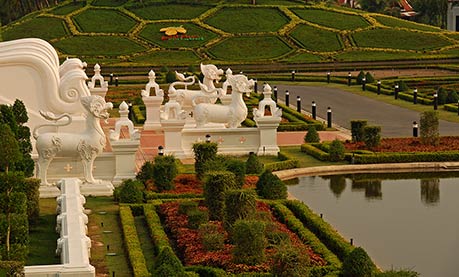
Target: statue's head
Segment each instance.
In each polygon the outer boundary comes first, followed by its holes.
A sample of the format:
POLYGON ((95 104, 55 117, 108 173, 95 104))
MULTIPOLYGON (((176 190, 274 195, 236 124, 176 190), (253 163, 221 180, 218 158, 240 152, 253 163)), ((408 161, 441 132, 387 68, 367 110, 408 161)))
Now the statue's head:
POLYGON ((201 71, 205 78, 211 79, 212 80, 219 81, 224 73, 222 69, 218 69, 215 65, 211 64, 205 65, 201 63, 200 67, 201 69, 201 71))
POLYGON ((239 74, 237 75, 233 75, 229 76, 227 80, 231 86, 233 91, 236 92, 249 94, 251 92, 254 85, 254 82, 251 78, 250 81, 245 75, 239 74))
POLYGON ((107 103, 101 96, 95 95, 91 95, 89 96, 85 96, 81 97, 81 102, 84 108, 91 114, 95 117, 97 118, 108 119, 109 115, 108 110, 113 108, 113 104, 111 102, 107 103))

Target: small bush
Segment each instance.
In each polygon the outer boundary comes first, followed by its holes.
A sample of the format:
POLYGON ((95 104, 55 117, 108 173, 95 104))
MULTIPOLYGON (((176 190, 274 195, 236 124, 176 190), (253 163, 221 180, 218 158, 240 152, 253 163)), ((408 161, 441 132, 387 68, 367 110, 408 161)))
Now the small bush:
POLYGON ((260 177, 256 185, 256 191, 258 195, 264 198, 269 199, 287 199, 287 188, 285 184, 275 175, 270 171, 266 170, 260 177))
POLYGON ((344 159, 345 155, 345 149, 344 145, 340 140, 336 139, 331 142, 329 150, 329 157, 330 161, 341 161, 344 159))
POLYGON ((247 219, 253 215, 256 211, 256 196, 253 191, 239 190, 231 190, 226 193, 225 202, 225 224, 227 228, 231 228, 236 220, 243 219, 247 219))
POLYGON ((368 149, 372 149, 380 145, 381 135, 380 136, 381 128, 380 126, 365 126, 364 129, 364 140, 365 144, 368 149))
POLYGON ((145 184, 148 180, 152 180, 154 178, 153 163, 149 161, 146 161, 142 166, 139 172, 137 173, 136 178, 138 180, 145 184))
POLYGON ((350 253, 345 259, 343 263, 343 277, 369 277, 374 276, 374 271, 376 270, 376 266, 375 266, 366 252, 360 247, 358 247, 353 250, 350 253))
POLYGON ((2 273, 6 274, 1 276, 8 276, 6 277, 15 276, 25 276, 24 271, 24 264, 23 262, 15 261, 0 261, 0 273, 2 273))
POLYGON ((142 203, 143 201, 143 191, 142 193, 143 184, 138 181, 130 179, 123 181, 120 187, 119 192, 118 198, 120 203, 142 203))
POLYGON ((353 142, 359 142, 363 141, 364 133, 364 128, 367 124, 367 121, 365 120, 353 120, 349 123, 351 123, 351 130, 352 138, 353 142))
POLYGON ((218 147, 217 143, 207 142, 203 142, 201 143, 197 143, 193 144, 193 150, 195 158, 195 171, 198 178, 200 181, 204 176, 204 163, 210 160, 214 160, 215 159, 217 155, 218 147))
POLYGON ((176 80, 176 75, 174 71, 168 71, 166 75, 166 82, 169 83, 175 82, 177 79, 176 80))
POLYGON ((284 277, 309 277, 309 256, 305 253, 308 253, 289 244, 283 243, 277 247, 277 251, 273 258, 273 262, 271 266, 271 271, 275 276, 284 277))
POLYGON ((240 160, 234 159, 228 159, 226 162, 226 170, 227 170, 235 174, 236 187, 238 188, 242 188, 242 185, 243 187, 245 181, 246 163, 240 160))
POLYGON ((189 213, 188 212, 195 210, 197 210, 198 206, 198 202, 190 201, 183 201, 185 202, 180 202, 179 205, 178 213, 181 214, 185 215, 189 213))
POLYGON ((233 229, 232 238, 235 245, 233 251, 233 261, 236 263, 240 263, 250 265, 255 265, 264 261, 265 259, 265 255, 264 251, 267 245, 267 241, 264 235, 265 229, 265 224, 260 221, 239 220, 235 222, 233 229))
POLYGON ((225 210, 225 194, 228 189, 235 188, 235 177, 233 173, 226 171, 212 171, 207 173, 204 187, 204 195, 205 201, 209 211, 209 216, 211 220, 222 220, 224 216, 225 210))
POLYGON ((368 84, 373 83, 375 82, 374 78, 370 72, 367 72, 365 75, 367 85, 368 84))
POLYGON ((204 223, 206 224, 201 224, 199 228, 199 232, 201 236, 203 245, 204 247, 207 251, 211 251, 220 250, 224 248, 224 242, 225 238, 223 233, 219 231, 218 225, 217 225, 213 223, 204 223))
POLYGON ((24 180, 25 191, 27 196, 27 212, 30 225, 31 224, 33 224, 37 222, 39 218, 40 209, 39 204, 39 194, 40 180, 35 178, 28 178, 24 180))
POLYGON ((438 113, 435 111, 426 111, 421 114, 420 123, 420 133, 421 141, 423 144, 434 145, 438 145, 439 141, 439 122, 438 113))
POLYGON ((262 173, 263 169, 263 165, 255 154, 256 153, 250 152, 249 156, 246 162, 246 174, 258 174, 262 173))
POLYGON ((308 130, 304 138, 304 142, 307 143, 316 143, 320 142, 320 138, 318 133, 314 126, 311 126, 308 130))
POLYGON ((177 257, 173 251, 171 247, 164 247, 160 252, 154 264, 152 275, 155 276, 161 277, 180 276, 184 276, 185 272, 184 268, 180 261, 177 257))
POLYGON ((198 209, 194 210, 192 210, 188 212, 188 227, 191 229, 198 229, 201 224, 207 223, 209 219, 209 215, 207 211, 203 211, 198 209))
POLYGON ((174 179, 178 172, 176 161, 174 157, 169 155, 159 156, 155 157, 155 162, 153 166, 154 182, 156 189, 160 192, 173 189, 175 188, 174 179))
POLYGON ((362 71, 360 71, 356 79, 357 84, 359 84, 359 85, 363 83, 363 78, 365 78, 365 73, 362 71))

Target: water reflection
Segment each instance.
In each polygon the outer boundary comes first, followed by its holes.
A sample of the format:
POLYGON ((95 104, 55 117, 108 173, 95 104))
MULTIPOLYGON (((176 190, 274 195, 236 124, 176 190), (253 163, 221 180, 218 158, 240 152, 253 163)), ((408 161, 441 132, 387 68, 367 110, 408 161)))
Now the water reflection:
POLYGON ((365 191, 365 198, 370 200, 373 199, 382 199, 382 197, 381 180, 377 179, 372 179, 374 180, 352 180, 352 190, 355 191, 361 191, 361 190, 365 191))
POLYGON ((421 188, 421 198, 422 202, 428 205, 436 205, 440 200, 440 180, 441 179, 438 178, 434 179, 422 179, 420 180, 421 188))
POLYGON ((346 180, 345 176, 341 175, 332 175, 334 176, 330 176, 330 183, 329 185, 330 189, 334 195, 338 198, 345 189, 346 187, 346 180))

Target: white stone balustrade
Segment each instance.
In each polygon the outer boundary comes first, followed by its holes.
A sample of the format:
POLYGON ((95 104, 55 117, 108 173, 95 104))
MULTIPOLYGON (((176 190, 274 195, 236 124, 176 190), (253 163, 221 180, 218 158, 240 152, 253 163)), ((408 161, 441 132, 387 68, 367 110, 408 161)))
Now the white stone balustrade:
POLYGON ((129 108, 126 102, 124 101, 120 104, 119 109, 120 118, 115 124, 115 130, 110 130, 110 140, 115 140, 115 141, 119 140, 121 129, 124 125, 128 127, 130 139, 135 140, 141 139, 140 138, 140 133, 134 127, 134 125, 132 121, 128 118, 129 112, 129 108))
POLYGON ((94 75, 88 83, 88 86, 90 91, 92 95, 98 95, 104 98, 105 98, 106 94, 108 90, 108 81, 105 81, 103 76, 102 76, 100 72, 101 72, 100 66, 99 64, 95 64, 94 69, 94 75), (99 82, 99 86, 97 86, 97 82, 99 82))
POLYGON ((160 120, 160 108, 164 98, 164 92, 155 81, 156 77, 155 73, 152 69, 149 73, 149 81, 146 85, 145 90, 142 90, 141 93, 142 99, 145 105, 146 111, 146 119, 144 123, 144 130, 154 130, 159 131, 161 127, 160 120), (154 96, 151 92, 152 87, 154 90, 154 96))

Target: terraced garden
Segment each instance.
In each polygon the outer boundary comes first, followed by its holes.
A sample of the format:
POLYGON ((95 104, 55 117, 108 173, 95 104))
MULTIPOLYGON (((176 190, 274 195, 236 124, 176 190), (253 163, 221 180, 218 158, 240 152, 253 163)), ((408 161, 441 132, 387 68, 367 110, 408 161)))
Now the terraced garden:
POLYGON ((0 29, 4 41, 27 37, 37 37, 47 40, 57 48, 61 57, 78 57, 90 62, 95 61, 105 65, 158 66, 187 65, 201 61, 212 63, 312 63, 324 61, 357 61, 450 58, 457 58, 459 54, 459 36, 453 32, 388 16, 324 5, 310 4, 294 0, 288 1, 258 0, 254 6, 249 0, 226 1, 193 1, 176 3, 154 0, 142 3, 122 0, 89 0, 85 2, 66 0, 57 6, 31 14, 0 29), (186 33, 163 34, 160 28, 181 26, 186 29, 186 33))

